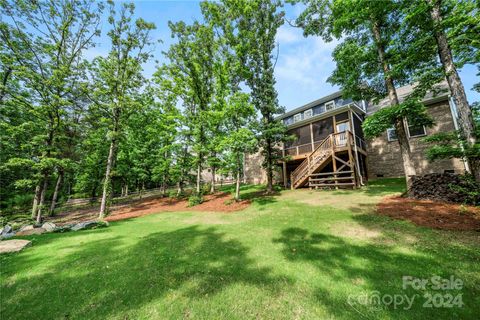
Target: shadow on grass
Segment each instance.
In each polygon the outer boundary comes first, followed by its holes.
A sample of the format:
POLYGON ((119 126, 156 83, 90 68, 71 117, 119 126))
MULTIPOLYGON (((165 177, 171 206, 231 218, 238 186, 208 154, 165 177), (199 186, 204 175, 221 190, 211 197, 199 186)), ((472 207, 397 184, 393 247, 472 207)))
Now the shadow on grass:
POLYGON ((401 178, 383 178, 369 181, 367 185, 357 189, 351 190, 342 190, 334 191, 333 194, 337 194, 360 193, 369 196, 379 196, 388 195, 394 193, 404 193, 406 190, 405 183, 405 179, 401 178))
MULTIPOLYGON (((418 318, 447 319, 453 316, 451 309, 445 308, 427 309, 423 307, 424 299, 423 294, 430 291, 418 291, 411 288, 403 289, 402 276, 409 276, 428 279, 435 275, 447 278, 455 274, 457 261, 448 260, 448 255, 445 250, 433 253, 427 247, 409 252, 394 250, 388 246, 384 246, 373 243, 352 242, 336 236, 320 233, 313 233, 301 228, 289 228, 282 231, 280 237, 272 241, 283 245, 282 253, 289 262, 308 263, 315 267, 321 275, 327 279, 327 284, 320 282, 316 283, 316 297, 319 303, 327 308, 330 314, 335 318, 349 319, 366 317, 370 319, 385 318, 396 318, 407 319, 418 318), (411 296, 417 294, 418 298, 411 310, 404 310, 405 304, 396 309, 391 305, 352 305, 349 301, 359 301, 348 299, 352 293, 354 298, 363 295, 376 293, 382 295, 402 294, 411 296)), ((470 308, 458 308, 454 310, 457 318, 468 319, 475 319, 475 302, 479 302, 478 294, 479 288, 474 284, 477 280, 467 283, 464 278, 464 286, 461 291, 449 292, 454 294, 462 293, 464 301, 469 302, 470 308)), ((471 253, 470 249, 463 253, 471 253)), ((474 265, 474 259, 470 262, 474 265)))
MULTIPOLYGON (((33 319, 43 315, 48 318, 135 318, 135 313, 145 305, 155 301, 174 291, 178 294, 189 297, 200 298, 212 295, 235 283, 243 283, 257 286, 275 292, 279 287, 287 284, 289 279, 272 276, 269 268, 257 267, 255 261, 247 256, 249 249, 236 240, 228 240, 213 227, 205 229, 193 226, 169 232, 159 232, 143 237, 133 245, 127 245, 124 238, 117 237, 86 243, 69 255, 59 258, 47 273, 35 273, 27 278, 19 278, 6 288, 2 288, 1 318, 10 319, 33 319)), ((4 265, 3 276, 26 272, 32 265, 29 255, 22 255, 4 265)))

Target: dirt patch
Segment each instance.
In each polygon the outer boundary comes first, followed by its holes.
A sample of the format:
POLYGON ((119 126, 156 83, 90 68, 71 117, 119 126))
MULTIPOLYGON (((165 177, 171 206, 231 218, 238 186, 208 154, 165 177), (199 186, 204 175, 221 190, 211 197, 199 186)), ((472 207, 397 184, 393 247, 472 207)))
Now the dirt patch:
POLYGON ((429 200, 418 200, 399 197, 386 197, 385 199, 377 205, 377 213, 397 219, 408 220, 418 225, 437 229, 452 230, 469 230, 480 231, 480 208, 471 206, 461 206, 461 205, 429 200))
MULTIPOLYGON (((147 199, 133 203, 115 206, 111 208, 111 214, 104 219, 110 221, 115 221, 138 217, 150 214, 164 212, 187 211, 221 212, 226 213, 242 210, 249 206, 251 202, 249 200, 245 200, 238 202, 233 201, 231 195, 227 193, 217 193, 210 195, 205 195, 203 203, 193 207, 188 207, 188 202, 185 200, 180 200, 173 198, 167 198, 147 199)), ((59 225, 96 219, 98 215, 98 210, 80 210, 57 215, 49 219, 59 225)))
POLYGON ((359 225, 343 224, 337 224, 330 230, 336 235, 342 236, 353 239, 357 239, 361 240, 378 238, 382 235, 379 231, 368 229, 359 225))

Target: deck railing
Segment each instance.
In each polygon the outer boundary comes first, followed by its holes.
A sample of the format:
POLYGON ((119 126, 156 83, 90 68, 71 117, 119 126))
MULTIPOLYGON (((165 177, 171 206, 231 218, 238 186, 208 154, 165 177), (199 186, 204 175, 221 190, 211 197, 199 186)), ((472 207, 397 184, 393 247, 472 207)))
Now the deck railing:
MULTIPOLYGON (((329 139, 327 138, 321 140, 313 141, 313 147, 311 143, 304 144, 283 149, 285 156, 300 156, 305 155, 314 151, 325 139, 329 139)), ((346 132, 350 135, 354 136, 350 131, 346 131, 341 133, 330 134, 336 136, 336 146, 346 146, 347 136, 346 132)), ((355 143, 359 149, 366 150, 366 143, 363 139, 356 135, 355 138, 355 143)), ((353 140, 351 141, 352 145, 353 145, 353 140)))

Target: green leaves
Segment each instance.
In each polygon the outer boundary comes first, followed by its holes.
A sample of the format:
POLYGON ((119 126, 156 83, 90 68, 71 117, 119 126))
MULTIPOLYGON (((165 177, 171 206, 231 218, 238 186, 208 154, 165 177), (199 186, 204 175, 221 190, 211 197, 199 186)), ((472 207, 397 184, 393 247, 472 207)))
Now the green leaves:
POLYGON ((362 125, 365 137, 372 138, 382 135, 387 129, 393 127, 395 123, 399 120, 407 119, 409 125, 422 126, 430 127, 434 124, 433 120, 426 112, 426 108, 422 103, 410 100, 408 100, 398 105, 385 107, 366 118, 362 125))

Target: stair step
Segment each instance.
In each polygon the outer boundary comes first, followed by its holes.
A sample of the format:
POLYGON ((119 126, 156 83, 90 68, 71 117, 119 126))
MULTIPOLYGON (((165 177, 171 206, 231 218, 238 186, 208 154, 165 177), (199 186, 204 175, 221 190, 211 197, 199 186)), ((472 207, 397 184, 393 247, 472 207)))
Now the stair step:
POLYGON ((319 173, 315 173, 309 175, 311 176, 320 176, 331 175, 335 175, 344 174, 353 173, 353 171, 343 171, 339 172, 331 172, 319 173))
POLYGON ((347 176, 349 177, 345 177, 327 178, 322 178, 314 179, 310 178, 309 181, 310 182, 320 181, 318 182, 326 181, 333 181, 348 180, 352 180, 355 178, 352 176, 347 176))
POLYGON ((328 186, 328 187, 345 186, 353 186, 356 184, 354 183, 322 183, 320 184, 309 184, 309 186, 314 187, 324 187, 328 186))

